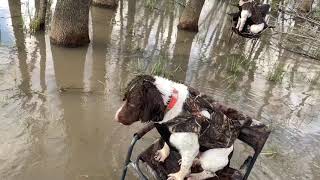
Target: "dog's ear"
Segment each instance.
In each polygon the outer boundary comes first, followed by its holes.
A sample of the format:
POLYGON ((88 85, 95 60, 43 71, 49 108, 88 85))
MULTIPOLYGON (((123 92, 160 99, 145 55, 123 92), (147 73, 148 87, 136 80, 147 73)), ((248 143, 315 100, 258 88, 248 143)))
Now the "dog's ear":
POLYGON ((163 120, 165 109, 165 105, 163 101, 162 95, 153 83, 149 81, 144 81, 143 84, 144 95, 143 100, 144 106, 143 113, 141 117, 141 122, 147 122, 151 121, 156 122, 163 120))

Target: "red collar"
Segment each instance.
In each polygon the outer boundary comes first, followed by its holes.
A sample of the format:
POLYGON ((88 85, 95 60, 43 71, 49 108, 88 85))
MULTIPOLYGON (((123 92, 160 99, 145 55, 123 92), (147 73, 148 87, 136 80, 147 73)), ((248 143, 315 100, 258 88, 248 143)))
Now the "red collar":
POLYGON ((175 105, 178 99, 178 91, 174 88, 172 92, 170 100, 167 106, 167 110, 171 110, 175 105))

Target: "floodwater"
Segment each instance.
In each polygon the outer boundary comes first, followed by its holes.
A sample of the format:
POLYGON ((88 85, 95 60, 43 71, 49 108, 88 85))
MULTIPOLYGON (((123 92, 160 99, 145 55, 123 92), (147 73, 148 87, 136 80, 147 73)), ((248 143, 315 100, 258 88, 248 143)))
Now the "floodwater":
MULTIPOLYGON (((227 1, 206 1, 200 20, 200 29, 199 34, 176 30, 177 25, 182 9, 179 3, 169 0, 159 1, 155 9, 145 6, 144 0, 120 0, 119 7, 115 11, 92 7, 90 15, 90 34, 92 41, 88 46, 70 49, 57 47, 50 44, 48 33, 29 34, 28 29, 31 15, 36 8, 33 1, 1 0, 0 7, 0 145, 0 180, 55 180, 59 179, 74 180, 100 180, 119 179, 128 145, 134 132, 143 125, 138 123, 130 127, 125 127, 113 121, 114 113, 121 103, 123 87, 137 73, 148 71, 159 61, 164 62, 169 73, 176 79, 197 88, 226 104, 239 109, 258 120, 268 125, 272 130, 270 137, 251 174, 249 179, 320 179, 320 83, 320 61, 307 58, 279 48, 281 36, 266 32, 254 46, 253 41, 234 36, 230 37, 230 20, 226 15, 232 8, 227 1), (270 81, 271 77, 277 77, 278 69, 283 81, 270 81)), ((135 154, 154 141, 158 134, 152 133, 142 140, 137 147, 135 154)), ((240 159, 248 149, 239 145, 233 161, 234 166, 240 165, 240 159)), ((128 179, 138 179, 130 172, 128 179)))

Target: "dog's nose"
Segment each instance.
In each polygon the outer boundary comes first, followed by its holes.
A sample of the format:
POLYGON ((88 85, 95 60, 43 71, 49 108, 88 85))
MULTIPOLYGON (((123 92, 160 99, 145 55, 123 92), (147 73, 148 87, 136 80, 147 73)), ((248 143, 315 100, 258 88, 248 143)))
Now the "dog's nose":
POLYGON ((115 120, 116 121, 122 123, 123 117, 118 113, 117 115, 116 113, 115 120))
POLYGON ((119 122, 119 114, 123 107, 123 104, 116 112, 114 119, 118 122, 119 122))
POLYGON ((123 124, 124 124, 125 120, 124 122, 124 117, 122 113, 117 112, 114 118, 116 122, 123 124))
POLYGON ((118 114, 120 113, 117 111, 114 117, 115 121, 119 121, 118 114))
POLYGON ((116 118, 116 121, 122 124, 123 125, 129 125, 132 124, 128 121, 126 121, 125 117, 123 115, 119 114, 118 115, 116 118))

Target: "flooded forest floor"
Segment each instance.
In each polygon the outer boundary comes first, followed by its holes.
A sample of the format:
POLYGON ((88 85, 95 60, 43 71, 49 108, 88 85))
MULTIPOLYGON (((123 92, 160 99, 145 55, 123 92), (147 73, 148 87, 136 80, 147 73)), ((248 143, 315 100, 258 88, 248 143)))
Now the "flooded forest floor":
MULTIPOLYGON (((235 35, 231 36, 231 23, 227 13, 235 10, 228 0, 220 0, 206 1, 200 19, 200 29, 198 33, 177 30, 177 26, 183 7, 177 1, 167 0, 159 1, 153 8, 143 0, 120 0, 118 8, 114 11, 95 7, 91 7, 89 24, 91 44, 80 48, 62 48, 51 45, 47 32, 33 34, 28 31, 30 16, 35 10, 34 1, 2 0, 0 4, 0 165, 0 179, 9 180, 54 180, 58 179, 75 180, 91 179, 96 180, 119 179, 126 152, 133 133, 143 125, 137 124, 131 127, 124 127, 114 121, 114 114, 121 102, 123 89, 126 83, 139 73, 151 73, 159 63, 170 77, 192 86, 222 102, 243 112, 268 125, 272 130, 270 137, 253 170, 249 179, 320 179, 320 60, 295 53, 284 47, 284 34, 269 30, 256 42, 235 35)), ((237 167, 243 160, 241 156, 251 150, 238 143, 232 164, 237 167)), ((143 149, 158 137, 157 133, 152 133, 140 143, 136 153, 143 149)), ((289 30, 293 22, 289 20, 277 23, 277 28, 289 30)), ((129 179, 138 179, 131 173, 129 179)), ((276 12, 275 17, 285 16, 276 12)), ((53 11, 55 0, 48 16, 53 11)))

